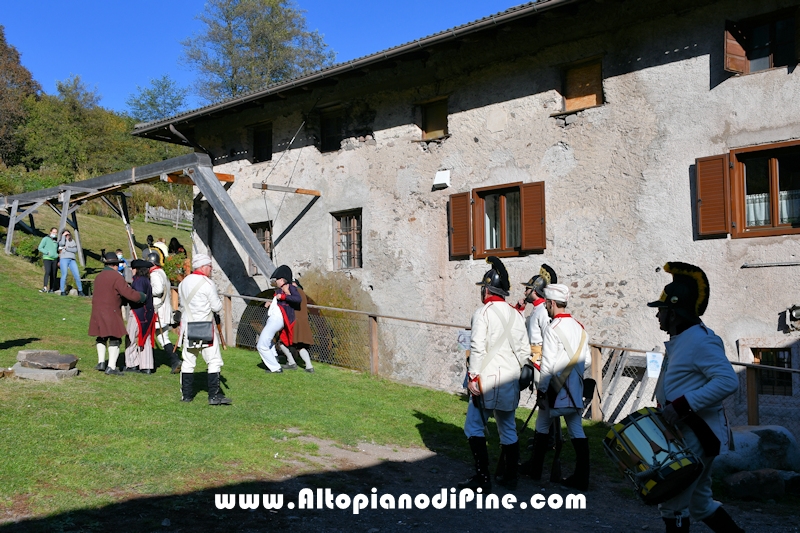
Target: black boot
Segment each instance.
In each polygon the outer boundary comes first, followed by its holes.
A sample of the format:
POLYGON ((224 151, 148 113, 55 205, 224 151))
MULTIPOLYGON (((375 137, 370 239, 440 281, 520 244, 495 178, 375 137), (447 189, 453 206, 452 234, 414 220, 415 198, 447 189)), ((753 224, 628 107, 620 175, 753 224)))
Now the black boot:
POLYGON ((208 401, 209 405, 229 405, 233 402, 223 394, 220 389, 220 372, 215 373, 208 373, 208 401))
POLYGON ((545 456, 550 447, 548 435, 536 432, 534 439, 533 451, 530 459, 519 466, 519 473, 526 475, 535 480, 540 480, 541 478, 545 456))
POLYGON ((712 515, 702 520, 710 529, 716 533, 744 533, 744 529, 740 528, 723 508, 719 507, 712 515))
POLYGON ((186 402, 191 402, 194 397, 193 387, 194 375, 193 373, 181 373, 181 387, 182 397, 181 401, 186 402))
POLYGON ((505 462, 503 474, 496 477, 497 483, 507 489, 514 490, 517 488, 517 483, 518 479, 517 472, 519 467, 518 463, 519 459, 519 441, 518 441, 510 445, 502 445, 504 452, 504 462, 505 462))
POLYGON ((590 468, 589 461, 589 451, 588 438, 574 438, 572 441, 576 456, 576 465, 573 475, 562 480, 562 484, 567 487, 576 489, 582 491, 588 490, 590 468))
POLYGON ((173 344, 169 343, 164 346, 164 349, 167 353, 170 359, 171 374, 176 374, 180 373, 182 362, 181 358, 175 352, 175 348, 173 344))
POLYGON ((688 533, 690 530, 690 517, 683 517, 681 518, 661 518, 665 522, 666 528, 666 533, 688 533))
POLYGON ((491 493, 491 483, 488 465, 489 460, 487 447, 485 437, 470 437, 468 440, 475 463, 476 471, 476 475, 464 482, 457 484, 458 489, 470 488, 474 490, 481 488, 484 494, 491 493))

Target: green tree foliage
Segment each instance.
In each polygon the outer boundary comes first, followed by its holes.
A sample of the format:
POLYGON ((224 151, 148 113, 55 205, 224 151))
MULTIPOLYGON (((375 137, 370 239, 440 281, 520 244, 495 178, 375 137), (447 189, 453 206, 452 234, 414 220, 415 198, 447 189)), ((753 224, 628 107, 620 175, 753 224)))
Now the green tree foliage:
POLYGON ((233 97, 332 64, 335 56, 329 49, 318 32, 308 30, 303 12, 290 0, 207 0, 205 10, 198 18, 205 26, 205 30, 200 34, 183 42, 186 62, 200 72, 196 90, 200 97, 211 103, 233 97))
POLYGON ((130 95, 126 101, 132 117, 140 122, 148 122, 176 115, 186 108, 186 100, 188 93, 188 89, 180 87, 167 73, 160 78, 152 79, 149 87, 144 88, 137 86, 137 93, 130 95))
POLYGON ((25 100, 29 96, 37 94, 40 90, 39 84, 34 81, 30 72, 20 63, 20 55, 16 48, 8 44, 5 37, 4 27, 0 24, 0 164, 7 165, 13 165, 19 156, 19 144, 15 134, 16 129, 26 118, 25 100))

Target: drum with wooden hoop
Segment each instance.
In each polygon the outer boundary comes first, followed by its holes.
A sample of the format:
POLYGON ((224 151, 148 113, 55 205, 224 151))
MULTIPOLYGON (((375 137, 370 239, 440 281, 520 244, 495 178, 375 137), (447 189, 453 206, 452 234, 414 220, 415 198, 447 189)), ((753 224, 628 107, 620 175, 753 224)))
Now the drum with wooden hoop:
POLYGON ((666 423, 660 410, 646 407, 633 413, 612 427, 603 442, 606 453, 618 466, 623 474, 633 481, 637 488, 637 492, 647 505, 657 504, 673 498, 692 484, 700 474, 703 468, 703 463, 684 443, 677 429, 666 423))

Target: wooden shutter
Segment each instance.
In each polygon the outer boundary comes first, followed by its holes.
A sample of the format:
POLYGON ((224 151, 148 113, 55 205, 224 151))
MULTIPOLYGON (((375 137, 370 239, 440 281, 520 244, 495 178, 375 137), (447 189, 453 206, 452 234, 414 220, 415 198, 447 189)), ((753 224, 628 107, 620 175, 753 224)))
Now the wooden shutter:
POLYGON ((729 233, 730 223, 729 166, 729 158, 726 154, 696 159, 696 186, 697 196, 696 200, 698 229, 698 235, 703 237, 716 236, 725 236, 729 233))
POLYGON ((734 22, 726 21, 724 49, 724 70, 730 72, 744 74, 747 70, 747 62, 744 33, 734 22))
POLYGON ((450 196, 449 215, 449 237, 450 253, 451 257, 461 257, 468 256, 472 253, 471 214, 472 209, 470 192, 455 194, 450 196))
POLYGON ((565 111, 571 111, 601 105, 603 102, 602 79, 602 70, 600 61, 592 63, 570 68, 566 71, 565 80, 565 111))
POLYGON ((448 101, 445 99, 428 104, 423 107, 423 139, 434 139, 443 137, 448 134, 448 101))
POLYGON ((544 182, 534 182, 520 185, 521 229, 521 249, 524 251, 545 250, 546 246, 545 195, 544 182))

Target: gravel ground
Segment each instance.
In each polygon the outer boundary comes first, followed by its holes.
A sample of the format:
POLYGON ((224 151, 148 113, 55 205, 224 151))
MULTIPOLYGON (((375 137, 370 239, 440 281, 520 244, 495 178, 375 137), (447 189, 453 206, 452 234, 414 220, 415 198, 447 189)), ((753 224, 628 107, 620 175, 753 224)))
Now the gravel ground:
MULTIPOLYGON (((581 510, 520 508, 518 503, 512 509, 477 509, 473 501, 463 509, 425 509, 403 510, 365 509, 355 516, 352 508, 312 510, 296 508, 301 489, 329 489, 334 496, 345 494, 352 499, 359 493, 371 498, 373 487, 378 495, 425 494, 432 498, 444 488, 448 490, 473 473, 470 465, 423 449, 403 449, 365 444, 352 448, 344 448, 330 442, 300 436, 319 445, 319 454, 290 463, 274 480, 231 480, 227 486, 179 495, 151 497, 123 501, 100 509, 76 511, 42 519, 25 519, 24 513, 6 517, 0 531, 146 531, 185 532, 194 531, 247 532, 281 530, 297 531, 382 533, 417 531, 499 532, 526 531, 541 527, 560 532, 607 531, 611 532, 664 531, 656 508, 646 506, 635 497, 628 483, 621 478, 593 477, 586 499, 586 508, 581 510), (215 504, 215 494, 284 494, 283 509, 219 510, 215 504)), ((779 533, 800 532, 800 510, 784 504, 758 504, 750 502, 725 502, 725 508, 748 533, 779 533)), ((567 496, 568 492, 556 484, 523 479, 513 494, 518 502, 528 502, 535 494, 567 496)), ((711 531, 703 525, 696 525, 692 531, 711 531)), ((564 465, 567 474, 573 465, 564 465)))

